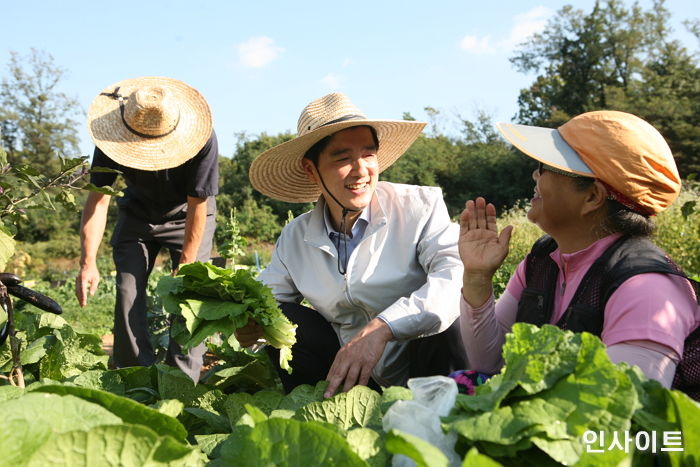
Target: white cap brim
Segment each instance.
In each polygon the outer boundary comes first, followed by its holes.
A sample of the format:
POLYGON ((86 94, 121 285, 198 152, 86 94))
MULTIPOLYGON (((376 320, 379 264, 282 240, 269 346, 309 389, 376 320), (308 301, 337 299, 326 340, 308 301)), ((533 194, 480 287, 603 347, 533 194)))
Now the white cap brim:
POLYGON ((504 138, 515 147, 530 157, 540 162, 571 173, 587 176, 595 176, 593 172, 577 153, 562 137, 557 129, 497 122, 496 127, 504 138))

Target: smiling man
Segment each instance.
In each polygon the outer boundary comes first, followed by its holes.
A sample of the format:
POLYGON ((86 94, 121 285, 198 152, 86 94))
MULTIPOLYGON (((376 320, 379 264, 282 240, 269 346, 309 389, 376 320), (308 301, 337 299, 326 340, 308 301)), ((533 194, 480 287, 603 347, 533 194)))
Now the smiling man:
MULTIPOLYGON (((467 365, 456 324, 458 299, 462 269, 456 246, 457 226, 451 222, 439 188, 378 182, 378 175, 398 159, 421 133, 425 123, 396 120, 370 120, 341 93, 333 93, 309 103, 302 112, 298 122, 298 137, 262 153, 251 165, 250 178, 255 190, 284 202, 317 202, 315 208, 290 222, 280 235, 270 263, 258 278, 271 288, 284 313, 297 325, 297 343, 292 349, 292 375, 277 369, 287 392, 300 384, 313 384, 326 378, 329 382, 326 397, 359 384, 374 386, 402 385, 411 377, 445 374, 467 365), (298 304, 305 298, 312 308, 298 304)), ((262 333, 257 323, 251 323, 236 334, 243 346, 251 345, 262 333)))

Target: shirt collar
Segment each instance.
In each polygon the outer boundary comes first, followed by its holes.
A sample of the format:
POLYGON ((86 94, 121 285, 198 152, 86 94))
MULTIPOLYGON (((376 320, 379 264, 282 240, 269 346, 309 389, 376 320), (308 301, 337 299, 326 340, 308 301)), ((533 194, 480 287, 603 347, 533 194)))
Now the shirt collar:
POLYGON ((615 233, 598 240, 587 247, 581 250, 571 253, 562 253, 558 248, 549 255, 563 270, 566 266, 566 271, 573 271, 577 269, 581 266, 589 267, 592 263, 606 251, 608 247, 612 245, 616 240, 623 235, 619 233, 615 233))
MULTIPOLYGON (((363 209, 359 217, 353 226, 351 230, 350 237, 351 238, 357 234, 361 227, 366 227, 369 223, 371 219, 371 202, 367 207, 363 209)), ((338 233, 333 227, 331 222, 329 208, 326 203, 323 210, 323 214, 326 230, 329 235, 333 233, 338 233)))

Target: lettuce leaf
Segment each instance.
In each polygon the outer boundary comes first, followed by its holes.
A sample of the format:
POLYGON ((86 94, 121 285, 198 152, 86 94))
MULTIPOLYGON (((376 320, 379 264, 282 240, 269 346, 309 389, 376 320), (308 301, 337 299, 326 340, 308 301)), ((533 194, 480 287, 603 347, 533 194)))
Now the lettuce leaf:
POLYGON ((174 323, 172 337, 186 350, 198 345, 210 336, 220 332, 226 340, 231 337, 237 329, 246 325, 251 318, 262 326, 264 338, 268 344, 280 350, 280 366, 291 373, 291 347, 296 341, 296 325, 290 322, 280 309, 269 288, 257 280, 246 270, 235 271, 218 267, 210 263, 197 262, 181 266, 176 277, 165 276, 160 279, 156 289, 167 312, 179 317, 174 323))

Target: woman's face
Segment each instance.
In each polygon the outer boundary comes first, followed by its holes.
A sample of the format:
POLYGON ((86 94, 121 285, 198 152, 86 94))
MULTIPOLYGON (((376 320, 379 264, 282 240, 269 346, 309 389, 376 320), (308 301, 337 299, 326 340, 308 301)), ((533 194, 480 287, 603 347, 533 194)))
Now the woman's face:
POLYGON ((377 157, 377 148, 371 131, 366 125, 342 130, 334 134, 319 156, 317 167, 313 170, 311 161, 304 158, 303 162, 308 175, 321 189, 328 204, 332 211, 341 209, 328 194, 326 188, 344 206, 349 209, 356 210, 364 209, 370 203, 377 184, 379 169, 377 157), (317 174, 322 177, 325 187, 317 179, 317 174))
POLYGON ((547 233, 554 236, 558 233, 581 226, 582 217, 581 208, 588 194, 588 190, 579 188, 575 178, 548 170, 546 165, 534 170, 532 176, 536 183, 530 209, 527 214, 528 219, 547 233))

